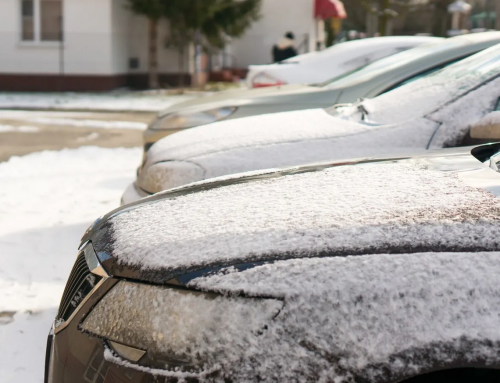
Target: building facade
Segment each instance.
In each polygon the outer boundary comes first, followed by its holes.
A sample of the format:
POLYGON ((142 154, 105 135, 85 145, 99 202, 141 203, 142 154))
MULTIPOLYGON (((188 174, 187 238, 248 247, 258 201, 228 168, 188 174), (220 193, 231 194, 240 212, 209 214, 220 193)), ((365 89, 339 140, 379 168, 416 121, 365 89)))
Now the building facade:
MULTIPOLYGON (((124 87, 145 88, 147 84, 148 54, 148 21, 143 17, 134 15, 127 9, 125 0, 0 0, 0 91, 101 91, 124 87)), ((232 41, 223 54, 223 65, 244 68, 251 64, 270 63, 272 45, 289 30, 294 33, 301 52, 313 50, 316 43, 316 25, 313 15, 314 0, 264 0, 261 19, 252 26, 242 38, 232 41)), ((166 24, 160 22, 158 43, 160 82, 162 86, 175 86, 182 75, 187 84, 194 71, 193 49, 188 50, 182 59, 176 50, 167 49, 164 44, 167 29, 166 24)))

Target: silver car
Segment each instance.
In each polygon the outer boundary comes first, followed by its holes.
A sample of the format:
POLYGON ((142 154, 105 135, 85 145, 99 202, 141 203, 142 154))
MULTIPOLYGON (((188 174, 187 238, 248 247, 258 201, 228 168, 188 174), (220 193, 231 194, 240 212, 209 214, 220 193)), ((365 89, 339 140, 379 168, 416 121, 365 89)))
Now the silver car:
POLYGON ((380 96, 350 105, 330 109, 314 109, 270 114, 220 122, 187 130, 162 139, 148 152, 146 161, 135 184, 131 185, 124 194, 122 202, 127 203, 153 193, 201 180, 243 172, 315 162, 357 157, 376 156, 397 151, 446 147, 472 143, 467 135, 472 125, 481 124, 486 127, 500 123, 500 44, 432 74, 419 79, 380 96))
POLYGON ((316 108, 326 108, 338 103, 349 103, 365 97, 373 97, 413 80, 500 42, 500 32, 486 32, 450 38, 426 44, 382 59, 326 83, 315 85, 294 85, 255 89, 234 90, 192 100, 177 104, 161 112, 144 133, 144 145, 145 153, 158 140, 177 131, 222 120, 226 120, 269 113, 316 108))

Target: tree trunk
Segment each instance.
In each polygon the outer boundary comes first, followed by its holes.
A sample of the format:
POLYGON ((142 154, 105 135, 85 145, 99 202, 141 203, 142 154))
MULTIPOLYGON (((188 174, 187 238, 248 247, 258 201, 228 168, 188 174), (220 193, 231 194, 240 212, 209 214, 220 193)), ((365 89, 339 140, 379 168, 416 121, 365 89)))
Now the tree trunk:
POLYGON ((389 15, 386 11, 389 7, 390 3, 389 0, 381 0, 380 3, 379 12, 383 12, 382 13, 379 17, 379 32, 380 36, 386 36, 387 32, 387 27, 389 16, 389 15))
POLYGON ((184 87, 184 62, 185 50, 183 45, 182 47, 180 47, 178 51, 179 55, 179 84, 178 82, 179 87, 184 87))
POLYGON ((434 3, 432 30, 434 36, 443 37, 447 36, 448 25, 448 21, 449 15, 447 9, 448 5, 454 1, 452 0, 435 0, 434 3))
POLYGON ((149 89, 159 89, 158 63, 158 53, 157 46, 158 46, 157 20, 149 19, 149 89))
POLYGON ((496 0, 496 29, 499 30, 500 30, 500 0, 496 0))

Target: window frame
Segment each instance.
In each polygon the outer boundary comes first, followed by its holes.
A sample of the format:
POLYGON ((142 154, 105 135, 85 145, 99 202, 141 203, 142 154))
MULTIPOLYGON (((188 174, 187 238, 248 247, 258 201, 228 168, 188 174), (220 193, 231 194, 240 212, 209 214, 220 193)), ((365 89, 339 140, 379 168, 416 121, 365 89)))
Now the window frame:
POLYGON ((18 42, 20 46, 60 46, 64 41, 65 28, 64 19, 64 0, 60 0, 61 2, 62 29, 61 38, 56 40, 42 40, 42 23, 41 16, 42 18, 41 4, 42 0, 33 0, 33 39, 29 40, 24 40, 23 37, 23 0, 18 0, 18 14, 19 26, 17 36, 18 34, 18 42))

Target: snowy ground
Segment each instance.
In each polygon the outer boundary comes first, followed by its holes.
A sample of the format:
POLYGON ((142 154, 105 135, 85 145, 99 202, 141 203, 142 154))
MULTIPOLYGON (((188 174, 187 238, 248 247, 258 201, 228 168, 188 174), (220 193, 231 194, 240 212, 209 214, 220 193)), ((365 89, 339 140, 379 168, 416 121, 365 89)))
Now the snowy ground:
POLYGON ((133 178, 141 156, 141 149, 107 149, 92 147, 83 147, 78 149, 38 152, 22 157, 12 157, 9 161, 0 163, 0 257, 0 336, 0 383, 34 383, 43 382, 43 371, 46 338, 63 290, 65 282, 74 261, 79 240, 86 227, 98 216, 118 206, 122 191, 133 178))
MULTIPOLYGON (((47 125, 54 126, 77 127, 108 129, 134 129, 145 130, 147 127, 147 123, 140 121, 132 121, 138 118, 130 113, 113 113, 116 115, 110 116, 111 113, 96 112, 76 112, 54 111, 37 111, 15 110, 0 110, 0 121, 22 122, 26 125, 47 125)), ((17 128, 3 123, 0 127, 10 127, 13 131, 17 128)), ((150 113, 145 116, 151 116, 150 113)))
POLYGON ((160 93, 144 92, 132 92, 84 93, 0 93, 0 108, 5 109, 27 109, 58 110, 82 110, 105 111, 135 111, 154 112, 159 111, 168 107, 175 103, 184 101, 193 97, 193 95, 168 95, 160 93))

